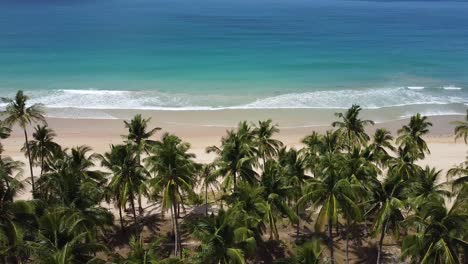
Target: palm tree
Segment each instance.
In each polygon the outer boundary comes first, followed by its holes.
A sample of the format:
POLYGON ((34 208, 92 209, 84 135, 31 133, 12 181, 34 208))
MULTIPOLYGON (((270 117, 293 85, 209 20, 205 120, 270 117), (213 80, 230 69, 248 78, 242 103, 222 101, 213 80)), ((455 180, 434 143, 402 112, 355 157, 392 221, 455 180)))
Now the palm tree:
POLYGON ((398 130, 398 135, 397 142, 402 148, 407 147, 411 149, 415 149, 417 151, 422 154, 423 158, 425 153, 431 153, 423 137, 429 133, 429 128, 433 125, 428 121, 426 116, 422 116, 418 113, 411 117, 408 125, 404 125, 402 128, 398 130))
POLYGON ((209 215, 208 214, 208 190, 210 189, 212 194, 214 198, 215 194, 213 190, 218 189, 219 182, 218 184, 218 176, 220 176, 214 172, 215 168, 214 164, 210 163, 211 164, 206 164, 201 167, 199 176, 201 180, 200 183, 203 188, 204 188, 205 204, 205 216, 209 215))
POLYGON ((317 239, 311 240, 313 241, 308 241, 301 245, 297 245, 294 249, 294 254, 290 257, 276 262, 274 263, 281 264, 316 264, 320 263, 320 259, 323 252, 320 243, 317 239))
POLYGON ((293 222, 297 222, 297 217, 293 210, 287 205, 287 199, 292 197, 292 186, 287 182, 288 178, 284 177, 282 168, 280 167, 278 162, 273 160, 268 160, 265 164, 263 173, 261 179, 261 185, 263 188, 263 198, 266 202, 266 214, 269 225, 270 233, 270 241, 273 237, 277 240, 279 239, 279 235, 277 227, 277 218, 284 216, 286 216, 293 222))
POLYGON ((397 235, 399 232, 399 224, 404 218, 401 211, 404 206, 404 201, 402 197, 402 194, 404 186, 404 182, 401 178, 393 177, 388 177, 383 183, 377 180, 375 180, 370 183, 371 187, 371 198, 369 202, 370 207, 366 214, 375 216, 374 227, 373 226, 374 234, 376 235, 380 234, 378 249, 377 263, 380 264, 383 260, 382 254, 383 242, 385 236, 389 230, 393 230, 397 235))
POLYGON ((371 120, 362 120, 359 118, 359 114, 362 109, 359 105, 353 105, 344 113, 336 113, 334 114, 343 121, 336 121, 332 123, 332 127, 338 127, 338 131, 344 135, 347 140, 349 145, 365 145, 370 138, 365 131, 365 126, 370 125, 374 125, 374 122, 371 120))
POLYGON ((446 189, 447 183, 440 183, 441 170, 437 170, 426 165, 425 169, 420 171, 420 172, 406 189, 407 195, 411 204, 416 208, 422 204, 426 201, 434 199, 442 202, 445 198, 449 198, 452 194, 446 189))
POLYGON ((12 99, 8 98, 1 98, 2 102, 7 103, 6 109, 3 113, 6 117, 4 120, 4 124, 10 127, 15 124, 18 124, 23 130, 25 138, 26 149, 29 162, 31 178, 32 189, 33 195, 35 191, 35 185, 32 166, 32 161, 30 149, 28 144, 27 126, 35 122, 39 122, 46 123, 43 111, 40 104, 34 104, 28 107, 27 107, 26 103, 29 97, 23 94, 23 91, 19 90, 16 94, 15 98, 12 99))
POLYGON ((307 156, 293 148, 287 150, 284 148, 279 151, 279 164, 283 169, 283 175, 286 179, 287 185, 291 186, 291 196, 286 196, 294 201, 294 205, 296 213, 296 237, 299 237, 300 227, 300 216, 299 212, 300 208, 298 201, 302 194, 302 188, 305 183, 311 177, 305 174, 309 164, 308 161, 307 156))
POLYGON ((34 203, 30 201, 18 201, 0 200, 0 260, 5 261, 2 263, 22 263, 23 260, 29 257, 31 250, 25 239, 25 234, 27 233, 28 229, 34 222, 35 214, 34 207, 34 203))
POLYGON ((447 176, 448 178, 452 178, 457 177, 456 179, 452 180, 451 179, 452 189, 456 192, 467 183, 468 183, 468 157, 464 162, 459 165, 452 168, 447 172, 447 176))
POLYGON ((53 208, 46 211, 38 220, 39 226, 39 231, 36 242, 33 245, 39 261, 39 263, 55 263, 59 264, 72 263, 92 263, 97 260, 96 252, 108 251, 106 247, 93 239, 92 230, 87 229, 84 218, 79 213, 73 212, 65 208, 53 208))
POLYGON ((18 179, 22 177, 23 173, 23 169, 21 168, 25 165, 19 161, 15 161, 9 157, 4 157, 0 159, 0 201, 4 202, 9 201, 11 202, 18 191, 23 188, 23 184, 18 179))
POLYGON ((465 262, 460 262, 460 258, 462 254, 466 254, 466 250, 468 246, 468 242, 466 242, 468 226, 467 200, 466 194, 459 194, 450 209, 445 206, 444 201, 430 200, 424 203, 416 215, 406 220, 410 226, 416 226, 416 232, 405 237, 402 244, 402 257, 411 259, 412 263, 439 263, 456 264, 465 262))
POLYGON ((31 157, 32 161, 33 159, 33 163, 40 165, 40 175, 41 177, 44 171, 45 161, 51 159, 54 153, 61 150, 61 146, 53 141, 56 135, 54 131, 45 125, 37 125, 33 134, 33 140, 28 141, 28 145, 23 146, 22 151, 26 151, 29 146, 31 157))
POLYGON ((265 121, 259 121, 258 126, 254 128, 253 133, 255 136, 255 144, 257 148, 259 154, 263 162, 264 167, 265 166, 266 160, 270 158, 275 157, 278 153, 278 151, 284 144, 280 141, 272 138, 275 134, 279 132, 277 125, 272 125, 272 121, 273 120, 269 119, 265 121))
POLYGON ((162 197, 162 207, 166 210, 171 209, 171 213, 175 238, 174 255, 182 255, 178 218, 178 205, 183 203, 184 194, 193 195, 194 182, 198 167, 194 161, 195 155, 188 152, 190 144, 184 142, 176 136, 167 133, 162 136, 162 140, 156 142, 150 152, 150 156, 145 159, 147 166, 154 176, 150 181, 150 185, 154 194, 160 194, 162 197))
MULTIPOLYGON (((3 121, 0 120, 0 139, 5 139, 9 137, 11 132, 11 129, 9 127, 5 126, 4 127, 3 121)), ((3 146, 0 140, 0 159, 3 152, 3 146)))
POLYGON ((200 248, 196 257, 199 263, 216 264, 224 264, 233 263, 244 264, 245 260, 246 254, 254 251, 256 246, 256 241, 252 230, 243 225, 243 221, 238 221, 238 212, 233 208, 225 212, 222 208, 217 215, 213 215, 203 218, 190 226, 190 230, 194 237, 201 242, 200 248))
POLYGON ((33 203, 29 201, 13 200, 17 192, 23 188, 23 184, 18 180, 22 175, 22 167, 25 165, 21 162, 15 161, 8 157, 4 157, 0 159, 0 262, 7 263, 21 263, 22 260, 29 255, 29 249, 24 240, 25 234, 25 230, 34 218, 34 210, 33 203))
POLYGON ((316 230, 321 230, 323 226, 327 223, 328 227, 329 245, 331 263, 335 263, 334 254, 334 245, 332 232, 333 224, 337 223, 338 219, 339 211, 345 211, 348 216, 353 215, 360 215, 359 208, 357 204, 358 199, 356 190, 361 187, 357 184, 353 183, 344 177, 343 172, 344 160, 342 155, 330 153, 326 153, 321 158, 319 168, 316 172, 314 179, 310 180, 305 189, 303 195, 298 202, 302 204, 312 204, 315 208, 320 208, 317 217, 315 226, 316 230))
MULTIPOLYGON (((149 122, 150 122, 151 118, 144 119, 140 114, 136 114, 130 121, 124 121, 125 127, 128 128, 128 135, 124 136, 136 149, 136 155, 137 163, 140 164, 141 162, 141 155, 143 151, 148 152, 151 146, 155 141, 148 139, 151 137, 159 130, 162 129, 158 127, 154 128, 147 131, 149 122)), ((143 211, 141 199, 141 192, 138 192, 138 202, 140 215, 143 211)), ((142 188, 146 188, 143 185, 142 188)))
POLYGON ((119 215, 121 227, 123 229, 122 209, 125 209, 127 202, 130 202, 135 226, 137 223, 137 219, 135 205, 135 195, 141 190, 144 183, 148 176, 146 171, 137 161, 136 154, 131 146, 127 145, 111 145, 111 151, 104 154, 101 158, 101 165, 109 169, 112 173, 112 177, 108 185, 109 190, 117 203, 119 210, 119 215))
POLYGON ((465 144, 467 144, 468 134, 468 109, 465 117, 465 121, 456 121, 452 123, 457 126, 455 127, 454 131, 455 135, 455 139, 462 138, 464 139, 465 144))
POLYGON ((254 167, 257 165, 257 150, 254 146, 254 136, 249 125, 244 121, 239 124, 237 131, 229 130, 227 136, 222 138, 221 147, 211 146, 206 149, 207 153, 215 152, 218 156, 215 161, 218 168, 218 174, 223 175, 226 177, 223 184, 225 189, 232 186, 234 192, 236 189, 238 177, 239 178, 252 184, 257 180, 257 174, 254 167))
POLYGON ((386 166, 391 157, 387 150, 395 151, 395 147, 393 146, 392 142, 394 138, 389 131, 383 128, 380 128, 375 131, 372 142, 369 147, 371 152, 372 160, 374 161, 382 167, 386 166))

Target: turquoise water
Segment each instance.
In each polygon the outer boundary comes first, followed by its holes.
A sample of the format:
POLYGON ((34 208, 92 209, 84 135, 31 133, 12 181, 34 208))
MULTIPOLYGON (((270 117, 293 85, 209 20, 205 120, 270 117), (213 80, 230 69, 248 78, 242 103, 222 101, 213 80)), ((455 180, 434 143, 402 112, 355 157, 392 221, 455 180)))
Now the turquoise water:
POLYGON ((2 0, 0 4, 0 89, 1 95, 10 95, 17 89, 27 90, 35 102, 42 102, 51 107, 159 109, 284 108, 343 108, 357 102, 367 108, 414 105, 429 105, 440 113, 460 111, 468 101, 468 3, 461 1, 413 1, 281 0, 133 0, 38 1, 14 0, 2 0))

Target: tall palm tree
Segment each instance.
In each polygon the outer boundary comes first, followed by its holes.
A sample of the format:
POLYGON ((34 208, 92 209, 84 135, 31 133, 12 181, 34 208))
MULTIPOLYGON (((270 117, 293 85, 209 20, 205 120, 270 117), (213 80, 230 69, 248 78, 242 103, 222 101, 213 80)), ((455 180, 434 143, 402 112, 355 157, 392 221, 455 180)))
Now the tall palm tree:
POLYGON ((219 185, 218 180, 219 176, 215 171, 215 167, 213 163, 209 163, 211 164, 207 164, 203 165, 199 172, 200 182, 199 182, 201 186, 204 190, 205 202, 205 216, 209 215, 208 214, 208 192, 210 188, 212 194, 214 198, 215 194, 214 189, 218 189, 219 185))
POLYGON ((40 169, 40 175, 41 177, 44 171, 45 161, 53 157, 54 153, 61 150, 60 145, 54 142, 55 132, 46 125, 37 125, 33 134, 33 140, 28 141, 28 145, 23 145, 22 151, 27 151, 28 146, 31 154, 31 158, 35 164, 39 165, 40 169))
POLYGON ((409 225, 416 227, 416 231, 403 239, 402 248, 402 257, 410 259, 412 263, 443 263, 452 264, 465 263, 460 260, 461 255, 465 254, 468 246, 467 237, 468 224, 467 201, 466 194, 459 194, 450 208, 445 207, 444 201, 431 200, 426 201, 416 215, 406 220, 409 225))
POLYGON ((34 195, 35 189, 35 184, 32 166, 33 161, 31 157, 30 149, 28 144, 27 126, 33 123, 38 122, 46 123, 43 111, 40 104, 34 104, 28 107, 26 104, 29 97, 23 94, 23 91, 19 90, 16 94, 15 98, 11 99, 2 97, 1 100, 5 103, 7 103, 6 110, 2 114, 6 116, 4 120, 4 124, 10 127, 15 124, 19 125, 20 128, 24 131, 25 141, 30 170, 32 190, 34 195))
MULTIPOLYGON (((307 158, 307 156, 293 148, 287 150, 284 148, 280 150, 279 159, 279 164, 283 169, 283 175, 286 179, 287 185, 291 186, 291 195, 286 197, 293 200, 295 209, 296 219, 296 237, 300 236, 299 235, 300 229, 300 212, 299 214, 300 206, 298 201, 302 194, 302 188, 307 180, 311 178, 306 174, 309 164, 307 158)), ((294 220, 292 223, 294 224, 294 220)))
POLYGON ((272 125, 272 121, 273 120, 269 119, 265 121, 259 121, 258 126, 254 128, 253 133, 255 136, 255 144, 257 148, 259 154, 265 167, 266 160, 270 158, 274 157, 278 154, 278 150, 283 146, 282 142, 278 140, 273 138, 274 135, 279 132, 277 125, 272 125))
POLYGON ((257 173, 255 170, 257 163, 257 149, 253 146, 255 145, 254 141, 255 139, 250 126, 244 121, 239 124, 237 131, 228 131, 227 136, 223 137, 220 147, 212 146, 206 149, 207 153, 215 152, 218 156, 215 161, 218 168, 218 173, 225 176, 225 180, 223 184, 225 189, 232 186, 234 191, 236 190, 238 178, 239 179, 252 183, 256 182, 257 178, 257 173))
POLYGON ((393 146, 392 142, 394 138, 389 131, 383 128, 380 128, 375 131, 372 142, 369 147, 371 152, 372 160, 374 161, 382 167, 386 166, 391 157, 388 151, 395 151, 395 147, 393 146))
POLYGON ((359 215, 360 208, 357 204, 358 199, 356 189, 361 187, 357 184, 353 183, 344 177, 343 172, 344 160, 342 155, 330 153, 326 153, 321 158, 319 168, 316 172, 314 179, 310 180, 306 186, 303 195, 298 202, 302 204, 310 204, 317 208, 320 208, 317 217, 315 226, 316 230, 321 230, 324 225, 328 225, 329 246, 331 263, 335 263, 334 252, 334 245, 332 231, 333 225, 337 223, 340 210, 345 211, 350 215, 359 215))
POLYGON ((292 186, 289 185, 288 178, 284 177, 282 168, 280 167, 278 162, 273 160, 268 160, 265 164, 264 170, 261 179, 261 185, 264 189, 263 193, 263 197, 266 202, 266 214, 269 225, 270 233, 270 241, 273 237, 277 240, 279 239, 279 235, 277 227, 277 219, 283 216, 287 216, 292 222, 297 222, 297 217, 293 210, 288 206, 287 201, 288 197, 292 199, 292 186))
POLYGON ((113 174, 108 186, 109 190, 117 203, 119 210, 119 215, 121 227, 123 229, 122 209, 126 209, 126 204, 130 202, 135 226, 137 222, 135 203, 136 194, 143 188, 141 188, 148 177, 146 170, 142 166, 138 164, 135 152, 134 152, 132 147, 128 145, 112 145, 110 152, 105 153, 101 158, 101 165, 109 169, 113 174))
POLYGON ((162 206, 164 210, 171 209, 171 213, 175 238, 174 253, 177 256, 182 254, 178 219, 178 205, 183 202, 184 194, 193 195, 193 189, 198 167, 194 161, 195 155, 188 152, 190 148, 190 144, 184 142, 176 136, 167 133, 162 136, 162 140, 156 142, 150 152, 150 156, 145 159, 148 168, 154 175, 149 184, 154 194, 160 194, 162 197, 162 206))
MULTIPOLYGON (((147 154, 152 144, 156 141, 150 140, 150 139, 157 131, 162 129, 158 127, 154 128, 148 130, 148 125, 151 119, 151 118, 144 119, 141 114, 137 114, 129 121, 124 121, 125 126, 128 130, 128 135, 123 136, 136 148, 136 155, 137 163, 140 164, 141 156, 144 150, 147 154)), ((138 200, 139 210, 141 214, 143 211, 141 196, 142 192, 138 192, 138 200)), ((143 185, 142 188, 146 188, 143 185)))
POLYGON ((457 126, 455 127, 454 131, 455 135, 455 139, 462 138, 464 139, 465 144, 467 143, 468 135, 468 109, 465 117, 465 121, 456 121, 452 123, 457 126))
POLYGON ((373 215, 375 218, 373 230, 375 235, 380 235, 378 246, 377 264, 381 264, 383 261, 382 253, 383 243, 385 236, 389 230, 393 230, 397 235, 399 232, 399 224, 404 218, 401 210, 404 208, 404 197, 402 197, 402 193, 405 186, 404 182, 401 178, 393 177, 388 177, 383 183, 377 180, 371 182, 372 187, 371 192, 370 207, 366 213, 366 215, 373 215))
POLYGON ((431 153, 423 137, 429 133, 429 129, 433 124, 427 120, 427 116, 422 116, 418 113, 411 117, 408 125, 404 125, 401 129, 398 130, 398 137, 396 141, 402 148, 407 147, 411 149, 414 149, 421 153, 423 158, 425 153, 431 153))
POLYGON ((344 113, 336 113, 334 114, 343 121, 336 121, 332 123, 332 127, 338 127, 338 129, 344 136, 347 140, 349 145, 365 145, 370 138, 365 131, 365 126, 374 124, 373 120, 362 120, 359 118, 359 114, 362 109, 359 105, 353 105, 344 113))

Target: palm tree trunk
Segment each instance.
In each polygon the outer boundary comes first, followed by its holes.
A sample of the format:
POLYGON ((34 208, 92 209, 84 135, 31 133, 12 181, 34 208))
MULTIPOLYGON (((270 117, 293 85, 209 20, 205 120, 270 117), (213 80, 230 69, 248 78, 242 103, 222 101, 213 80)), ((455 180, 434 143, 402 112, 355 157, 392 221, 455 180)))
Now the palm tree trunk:
POLYGON ((330 217, 328 221, 328 228, 329 242, 330 258, 331 262, 329 263, 333 264, 335 263, 334 254, 334 245, 332 233, 332 227, 333 223, 331 217, 330 217))
POLYGON ((382 228, 381 236, 379 242, 379 246, 377 260, 377 264, 381 264, 382 262, 382 255, 383 241, 385 236, 386 230, 388 226, 389 221, 387 220, 385 223, 383 230, 382 228))
POLYGON ((174 245, 174 255, 177 256, 182 256, 181 245, 180 241, 179 232, 178 221, 176 213, 177 213, 177 205, 174 201, 171 212, 173 220, 174 228, 174 236, 175 240, 174 245))
POLYGON ((119 216, 121 229, 123 232, 124 228, 123 223, 122 210, 121 206, 119 206, 119 216))
POLYGON ((4 178, 5 184, 6 184, 7 192, 4 193, 3 196, 2 200, 4 199, 7 194, 8 193, 10 196, 10 201, 14 200, 13 199, 12 195, 11 197, 10 187, 9 183, 8 176, 4 178))
POLYGON ((134 223, 137 230, 138 230, 137 225, 137 219, 135 206, 134 201, 134 197, 133 193, 131 193, 130 198, 132 209, 134 219, 134 223))
POLYGON ((300 238, 299 237, 300 229, 300 222, 299 211, 299 207, 297 199, 296 200, 296 206, 295 204, 296 210, 297 219, 298 223, 297 221, 296 232, 296 239, 300 238))
POLYGON ((138 193, 138 200, 139 212, 140 216, 142 214, 144 210, 142 206, 142 200, 141 193, 138 193))
POLYGON ((235 172, 233 172, 233 190, 235 193, 237 188, 236 175, 238 173, 235 172))
POLYGON ((205 216, 209 215, 208 214, 208 185, 209 184, 205 183, 205 216))
POLYGON ((41 163, 40 167, 41 165, 40 172, 40 176, 44 175, 43 174, 44 168, 44 157, 42 153, 41 156, 41 163))
POLYGON ((33 173, 32 163, 30 151, 30 147, 28 143, 28 138, 27 134, 26 127, 23 127, 24 134, 26 143, 26 146, 29 163, 31 179, 32 191, 33 196, 34 198, 35 190, 35 185, 33 173))
POLYGON ((345 232, 346 238, 346 248, 345 246, 346 254, 346 264, 349 264, 349 229, 350 223, 349 225, 349 220, 347 220, 346 228, 345 232))

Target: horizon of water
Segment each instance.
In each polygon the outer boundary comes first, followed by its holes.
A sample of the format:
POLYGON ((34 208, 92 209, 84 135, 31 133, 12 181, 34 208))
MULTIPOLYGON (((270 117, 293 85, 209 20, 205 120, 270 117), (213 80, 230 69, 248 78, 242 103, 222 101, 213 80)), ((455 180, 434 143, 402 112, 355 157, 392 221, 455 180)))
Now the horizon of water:
POLYGON ((269 0, 246 1, 206 0, 197 2, 186 0, 145 0, 127 1, 121 0, 51 1, 5 0, 0 2, 0 96, 12 96, 17 89, 24 89, 34 102, 43 103, 50 108, 196 110, 303 108, 320 108, 341 109, 357 103, 367 110, 388 107, 425 106, 424 110, 440 114, 464 114, 468 99, 468 3, 461 1, 426 1, 293 0, 289 1, 269 0))

